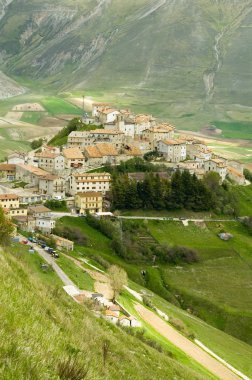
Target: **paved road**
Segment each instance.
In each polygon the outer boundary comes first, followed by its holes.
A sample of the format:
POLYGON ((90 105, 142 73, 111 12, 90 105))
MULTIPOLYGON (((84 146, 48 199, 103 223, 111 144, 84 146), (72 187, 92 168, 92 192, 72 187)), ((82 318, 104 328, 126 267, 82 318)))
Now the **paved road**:
POLYGON ((195 344, 186 338, 154 313, 146 308, 140 304, 135 305, 136 310, 144 320, 148 323, 157 331, 176 346, 186 353, 188 355, 198 362, 212 373, 218 377, 223 380, 240 380, 241 378, 226 367, 217 360, 211 356, 206 352, 195 344))
POLYGON ((56 259, 55 259, 49 254, 45 251, 39 245, 32 243, 32 245, 35 251, 50 265, 51 265, 54 270, 58 276, 62 281, 64 285, 72 285, 76 287, 76 286, 59 266, 56 262, 56 259))
POLYGON ((52 211, 51 214, 53 219, 56 219, 61 218, 65 216, 78 217, 78 214, 73 214, 69 212, 56 212, 52 211))
POLYGON ((182 218, 184 219, 173 217, 156 217, 138 216, 119 216, 116 218, 121 219, 130 219, 135 220, 133 219, 154 220, 164 220, 179 221, 183 221, 202 222, 202 221, 207 222, 231 222, 238 221, 235 219, 220 219, 202 218, 195 219, 189 218, 182 218))

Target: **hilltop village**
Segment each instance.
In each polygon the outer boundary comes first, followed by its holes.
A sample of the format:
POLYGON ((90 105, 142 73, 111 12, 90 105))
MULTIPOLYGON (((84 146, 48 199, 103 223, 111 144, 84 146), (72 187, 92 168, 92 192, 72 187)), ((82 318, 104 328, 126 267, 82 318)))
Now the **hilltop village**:
MULTIPOLYGON (((243 172, 243 165, 236 161, 228 160, 213 153, 204 142, 197 138, 186 135, 179 135, 173 125, 166 123, 160 123, 151 115, 135 115, 131 111, 115 109, 104 103, 93 103, 91 116, 85 115, 81 121, 90 128, 83 131, 72 131, 67 138, 67 144, 63 147, 43 145, 38 149, 25 154, 18 152, 9 155, 7 162, 0 164, 1 187, 0 204, 8 215, 13 218, 22 230, 33 231, 38 230, 46 234, 51 234, 55 226, 55 222, 50 209, 43 205, 44 201, 49 200, 65 201, 68 209, 74 214, 84 215, 88 212, 101 216, 110 211, 106 196, 110 192, 111 174, 102 170, 103 166, 114 166, 133 158, 143 158, 147 154, 152 156, 151 162, 156 165, 162 164, 172 171, 189 171, 190 174, 194 174, 200 179, 209 171, 218 173, 221 183, 227 176, 234 182, 240 185, 246 184, 243 172)), ((141 181, 141 173, 136 177, 141 181)), ((133 172, 130 177, 135 177, 133 172)))

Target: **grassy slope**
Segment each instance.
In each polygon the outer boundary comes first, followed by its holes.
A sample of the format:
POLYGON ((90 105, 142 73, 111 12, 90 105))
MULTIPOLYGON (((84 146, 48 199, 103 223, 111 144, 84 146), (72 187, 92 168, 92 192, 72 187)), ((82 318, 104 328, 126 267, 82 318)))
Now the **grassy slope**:
POLYGON ((69 277, 78 287, 80 289, 92 291, 94 290, 94 281, 87 272, 76 266, 71 260, 66 257, 62 255, 60 255, 60 257, 57 261, 57 263, 64 271, 69 277))
MULTIPOLYGON (((152 300, 154 304, 169 315, 179 319, 185 324, 189 332, 194 335, 208 347, 237 368, 245 373, 249 376, 252 376, 252 370, 250 360, 252 353, 252 348, 245 343, 209 325, 196 317, 189 314, 185 311, 177 307, 153 293, 152 300)), ((88 239, 89 241, 88 247, 76 247, 73 255, 78 257, 82 256, 89 257, 100 256, 111 263, 115 263, 124 267, 127 271, 130 278, 137 282, 130 282, 130 286, 137 291, 145 290, 144 282, 140 273, 142 266, 138 267, 137 265, 127 263, 122 260, 113 253, 110 247, 110 240, 103 235, 86 224, 85 219, 81 218, 72 218, 66 217, 61 219, 61 223, 79 227, 88 239)), ((181 236, 180 241, 184 242, 185 237, 177 233, 171 227, 171 233, 164 231, 164 239, 168 236, 181 236)), ((154 282, 154 291, 158 292, 158 282, 160 277, 159 275, 156 282, 154 282)), ((198 238, 198 244, 202 243, 203 238, 200 234, 198 238)), ((219 244, 222 241, 217 240, 210 234, 212 240, 219 244)), ((242 229, 239 239, 244 240, 243 231, 242 229)), ((100 266, 95 261, 91 261, 97 266, 100 266)), ((235 243, 239 246, 239 240, 235 243)), ((163 223, 159 224, 162 228, 163 223)), ((209 246, 210 240, 207 241, 209 246)), ((191 236, 191 241, 194 239, 191 236)), ((247 241, 250 239, 247 236, 247 241)))
POLYGON ((204 319, 227 332, 248 342, 252 343, 252 299, 250 290, 251 284, 252 257, 250 253, 252 245, 251 238, 244 227, 239 223, 222 223, 208 222, 206 228, 200 228, 191 223, 186 228, 180 223, 158 222, 148 222, 148 226, 153 236, 161 243, 183 245, 194 248, 199 252, 200 262, 194 265, 182 265, 175 267, 163 266, 160 271, 164 282, 175 292, 179 292, 185 306, 193 309, 204 319), (235 237, 228 242, 223 242, 216 235, 221 230, 229 231, 235 237))
POLYGON ((234 191, 235 191, 239 204, 240 214, 242 216, 251 216, 252 214, 252 185, 248 185, 250 186, 238 186, 234 187, 234 191))
POLYGON ((7 253, 1 252, 0 258, 1 264, 0 268, 2 281, 0 295, 1 311, 0 318, 1 326, 0 353, 1 361, 0 376, 4 379, 27 379, 27 375, 34 379, 60 379, 57 375, 57 368, 60 361, 72 355, 79 353, 80 361, 90 365, 88 380, 97 380, 106 378, 121 379, 151 379, 155 377, 161 379, 173 378, 184 379, 203 378, 165 355, 160 354, 121 332, 115 327, 95 317, 84 307, 74 303, 63 291, 56 276, 52 271, 49 275, 41 272, 38 257, 32 264, 25 248, 18 247, 18 250, 10 248, 7 253), (107 339, 111 342, 105 374, 102 368, 102 342, 107 339))

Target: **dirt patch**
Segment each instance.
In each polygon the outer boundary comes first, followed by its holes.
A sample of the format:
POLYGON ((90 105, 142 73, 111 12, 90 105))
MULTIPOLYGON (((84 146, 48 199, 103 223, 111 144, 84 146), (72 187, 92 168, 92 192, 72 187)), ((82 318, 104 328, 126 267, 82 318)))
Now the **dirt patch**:
POLYGON ((76 115, 72 114, 58 114, 60 115, 55 115, 56 118, 60 120, 67 121, 69 121, 75 118, 78 118, 79 116, 75 114, 76 115))
POLYGON ((213 126, 206 126, 199 131, 205 135, 209 136, 213 136, 220 135, 222 132, 222 130, 217 128, 213 126))
POLYGON ((54 128, 56 127, 60 128, 65 126, 67 125, 67 121, 53 117, 46 116, 41 119, 39 125, 43 127, 50 127, 54 128))
MULTIPOLYGON (((74 98, 68 98, 67 101, 79 107, 79 108, 83 108, 83 98, 81 97, 78 97, 74 98)), ((85 111, 89 111, 88 112, 92 111, 92 106, 93 102, 92 100, 88 98, 84 98, 84 107, 85 111)))
POLYGON ((94 287, 96 292, 99 293, 103 294, 103 295, 106 299, 111 300, 113 299, 113 290, 111 288, 110 284, 108 283, 101 282, 95 281, 94 287))
POLYGON ((65 255, 67 258, 74 262, 77 266, 86 271, 95 282, 94 284, 94 288, 97 293, 101 293, 106 299, 111 300, 113 297, 113 291, 111 287, 109 277, 106 275, 94 270, 88 269, 83 267, 83 263, 76 259, 67 255, 65 255))
POLYGON ((22 111, 20 112, 29 111, 38 112, 45 111, 45 110, 41 104, 37 103, 25 103, 23 104, 19 104, 15 105, 12 109, 12 111, 22 111))
POLYGON ((198 227, 202 229, 206 229, 207 227, 204 221, 194 221, 194 224, 198 227))
POLYGON ((23 113, 24 112, 20 112, 16 111, 18 112, 9 112, 6 114, 6 118, 8 118, 14 120, 21 120, 23 113))

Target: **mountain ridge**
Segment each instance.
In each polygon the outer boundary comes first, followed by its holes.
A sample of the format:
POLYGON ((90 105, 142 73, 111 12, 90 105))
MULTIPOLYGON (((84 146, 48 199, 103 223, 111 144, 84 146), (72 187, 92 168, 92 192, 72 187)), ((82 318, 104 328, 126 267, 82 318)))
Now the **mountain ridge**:
POLYGON ((125 4, 119 0, 75 1, 74 5, 66 0, 60 2, 56 0, 53 4, 39 0, 1 0, 0 5, 0 47, 0 67, 5 74, 16 79, 38 83, 44 88, 56 91, 83 90, 91 91, 100 90, 123 95, 126 100, 141 99, 147 104, 159 104, 161 116, 178 113, 198 112, 203 109, 214 113, 223 103, 225 109, 235 104, 250 106, 249 99, 252 95, 250 53, 248 48, 252 42, 249 31, 252 24, 252 0, 232 1, 193 0, 189 1, 147 0, 129 1, 125 4))

